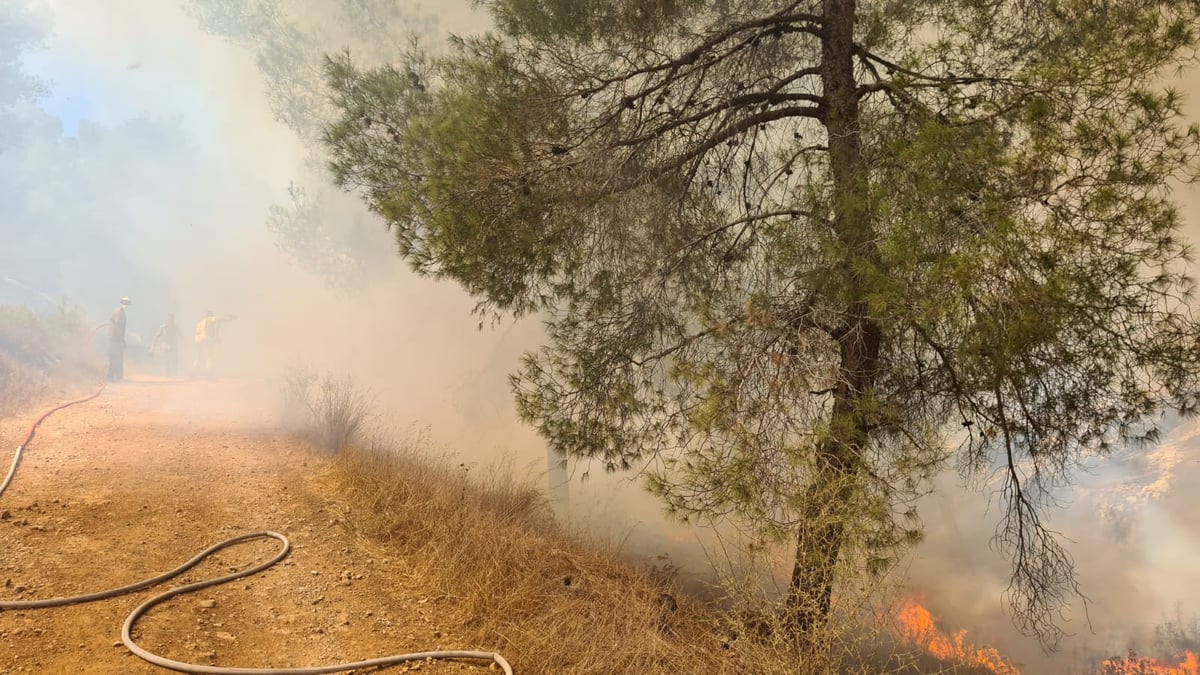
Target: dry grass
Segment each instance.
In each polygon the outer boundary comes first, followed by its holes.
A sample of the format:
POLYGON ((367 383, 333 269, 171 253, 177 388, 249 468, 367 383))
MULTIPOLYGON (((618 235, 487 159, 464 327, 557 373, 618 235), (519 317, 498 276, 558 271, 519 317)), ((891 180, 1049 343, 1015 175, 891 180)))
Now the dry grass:
POLYGON ((319 377, 304 369, 292 369, 284 378, 285 417, 312 442, 339 452, 333 460, 328 493, 338 495, 347 521, 382 558, 403 559, 405 568, 437 597, 450 599, 457 615, 441 619, 458 625, 457 633, 476 647, 500 650, 522 673, 757 674, 949 672, 944 665, 897 645, 870 605, 881 589, 861 587, 857 601, 845 596, 823 633, 800 642, 790 638, 778 597, 759 583, 780 561, 745 561, 719 575, 724 597, 711 604, 689 597, 676 587, 670 571, 632 563, 609 545, 587 542, 564 531, 554 519, 545 494, 533 477, 519 478, 508 464, 481 470, 428 455, 428 442, 414 432, 398 439, 368 433, 369 396, 346 378, 319 377))
POLYGON ((38 375, 29 367, 24 365, 0 350, 0 418, 4 418, 17 412, 37 397, 45 389, 45 378, 38 375))
POLYGON ((399 558, 438 595, 454 599, 462 634, 478 646, 499 650, 523 673, 625 673, 652 674, 881 672, 872 666, 849 667, 829 648, 800 647, 776 636, 786 633, 772 626, 771 612, 748 613, 714 607, 686 597, 666 579, 598 547, 569 536, 554 522, 542 491, 530 480, 515 480, 508 471, 479 472, 422 456, 419 437, 400 444, 377 441, 346 450, 335 459, 330 479, 351 515, 347 520, 372 544, 399 558))
POLYGON ((85 363, 84 353, 89 335, 83 323, 82 315, 77 311, 62 307, 56 312, 36 313, 24 306, 0 306, 0 417, 8 416, 40 397, 54 380, 70 381, 95 377, 85 363))
POLYGON ((372 396, 369 391, 357 385, 352 377, 328 375, 321 377, 304 368, 294 368, 284 373, 282 385, 285 424, 297 431, 318 448, 330 452, 338 452, 359 441, 367 434, 373 419, 372 396))

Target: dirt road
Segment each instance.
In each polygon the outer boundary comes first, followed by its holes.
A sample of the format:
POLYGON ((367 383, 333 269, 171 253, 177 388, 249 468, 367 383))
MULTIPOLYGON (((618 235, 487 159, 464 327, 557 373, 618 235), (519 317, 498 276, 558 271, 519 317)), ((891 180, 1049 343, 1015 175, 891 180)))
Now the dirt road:
MULTIPOLYGON (((27 452, 12 488, 0 498, 0 598, 28 600, 91 592, 127 584, 171 569, 218 541, 246 532, 273 530, 289 536, 294 548, 289 558, 259 575, 173 599, 155 608, 138 623, 134 637, 141 646, 166 657, 198 664, 243 667, 293 667, 323 665, 433 649, 489 649, 464 643, 456 637, 449 600, 428 596, 402 563, 350 534, 341 509, 321 478, 325 461, 276 427, 262 387, 244 383, 145 380, 111 386, 98 399, 57 412, 44 423, 27 452)), ((0 611, 0 673, 165 673, 135 657, 120 642, 121 625, 132 608, 168 587, 220 575, 270 557, 278 545, 268 540, 227 549, 165 586, 88 604, 51 609, 0 611)), ((0 421, 0 478, 28 426, 46 405, 0 421)), ((426 662, 397 666, 387 672, 484 672, 489 669, 474 664, 426 662)))

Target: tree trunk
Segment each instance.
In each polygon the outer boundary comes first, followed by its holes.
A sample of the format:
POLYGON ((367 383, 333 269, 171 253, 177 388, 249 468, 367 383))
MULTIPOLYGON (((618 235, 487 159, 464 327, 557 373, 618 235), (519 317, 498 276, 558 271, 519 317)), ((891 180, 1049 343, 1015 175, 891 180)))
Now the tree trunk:
POLYGON ((822 626, 829 615, 836 568, 845 540, 847 522, 853 518, 853 494, 862 469, 862 450, 869 432, 870 420, 862 407, 874 384, 882 338, 880 326, 866 315, 866 304, 860 302, 853 305, 852 328, 839 338, 841 362, 832 413, 830 435, 819 447, 816 473, 804 499, 802 519, 797 531, 796 551, 787 604, 790 618, 796 631, 808 635, 822 626))
POLYGON ((855 0, 824 0, 824 30, 822 41, 823 122, 827 130, 835 228, 846 257, 844 263, 845 285, 834 290, 845 307, 845 318, 835 336, 839 345, 840 361, 831 414, 830 435, 818 448, 817 470, 804 501, 803 518, 797 532, 797 547, 787 606, 795 630, 807 635, 824 625, 829 614, 837 564, 846 540, 848 519, 854 516, 849 502, 861 473, 862 451, 871 426, 864 407, 875 383, 882 340, 881 326, 868 315, 866 282, 855 272, 863 261, 875 262, 878 258, 868 204, 868 175, 862 153, 856 83, 853 72, 855 0))
POLYGON ((823 625, 830 611, 835 571, 845 532, 843 517, 837 509, 821 508, 834 505, 830 499, 831 495, 816 482, 805 496, 804 518, 797 532, 796 552, 787 602, 788 618, 795 632, 801 635, 810 635, 823 625))

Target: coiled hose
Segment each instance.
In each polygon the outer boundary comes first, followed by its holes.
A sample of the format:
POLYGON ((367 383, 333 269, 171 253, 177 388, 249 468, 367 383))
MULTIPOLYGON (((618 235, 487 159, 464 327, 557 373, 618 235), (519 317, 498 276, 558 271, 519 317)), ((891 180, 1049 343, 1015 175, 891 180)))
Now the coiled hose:
MULTIPOLYGON (((479 660, 495 662, 506 675, 513 675, 513 669, 502 656, 494 652, 444 650, 393 655, 355 662, 312 667, 288 668, 248 668, 209 666, 176 661, 155 654, 139 646, 132 638, 133 626, 150 608, 173 597, 252 575, 267 569, 287 557, 291 548, 287 536, 271 531, 260 531, 236 536, 214 544, 179 566, 158 576, 109 590, 69 597, 22 601, 0 601, 0 610, 35 609, 85 603, 114 597, 157 585, 175 577, 194 567, 210 555, 222 549, 252 540, 271 538, 280 542, 280 549, 272 558, 244 570, 170 589, 148 599, 134 609, 127 617, 122 628, 122 642, 133 654, 150 663, 166 669, 189 673, 205 673, 213 675, 314 675, 393 665, 408 661, 439 660, 479 660)), ((25 438, 17 447, 9 472, 0 487, 1 497, 12 482, 24 451, 29 446, 39 425, 55 411, 97 398, 104 389, 103 384, 95 393, 87 397, 60 404, 42 415, 32 424, 25 438)))

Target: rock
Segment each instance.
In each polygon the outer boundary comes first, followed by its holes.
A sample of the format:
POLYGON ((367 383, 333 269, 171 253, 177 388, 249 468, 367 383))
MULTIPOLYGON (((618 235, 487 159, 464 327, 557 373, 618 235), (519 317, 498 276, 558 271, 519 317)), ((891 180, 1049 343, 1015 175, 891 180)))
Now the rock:
POLYGON ((197 603, 198 607, 206 609, 212 609, 217 605, 215 600, 208 599, 206 600, 202 600, 197 603))

